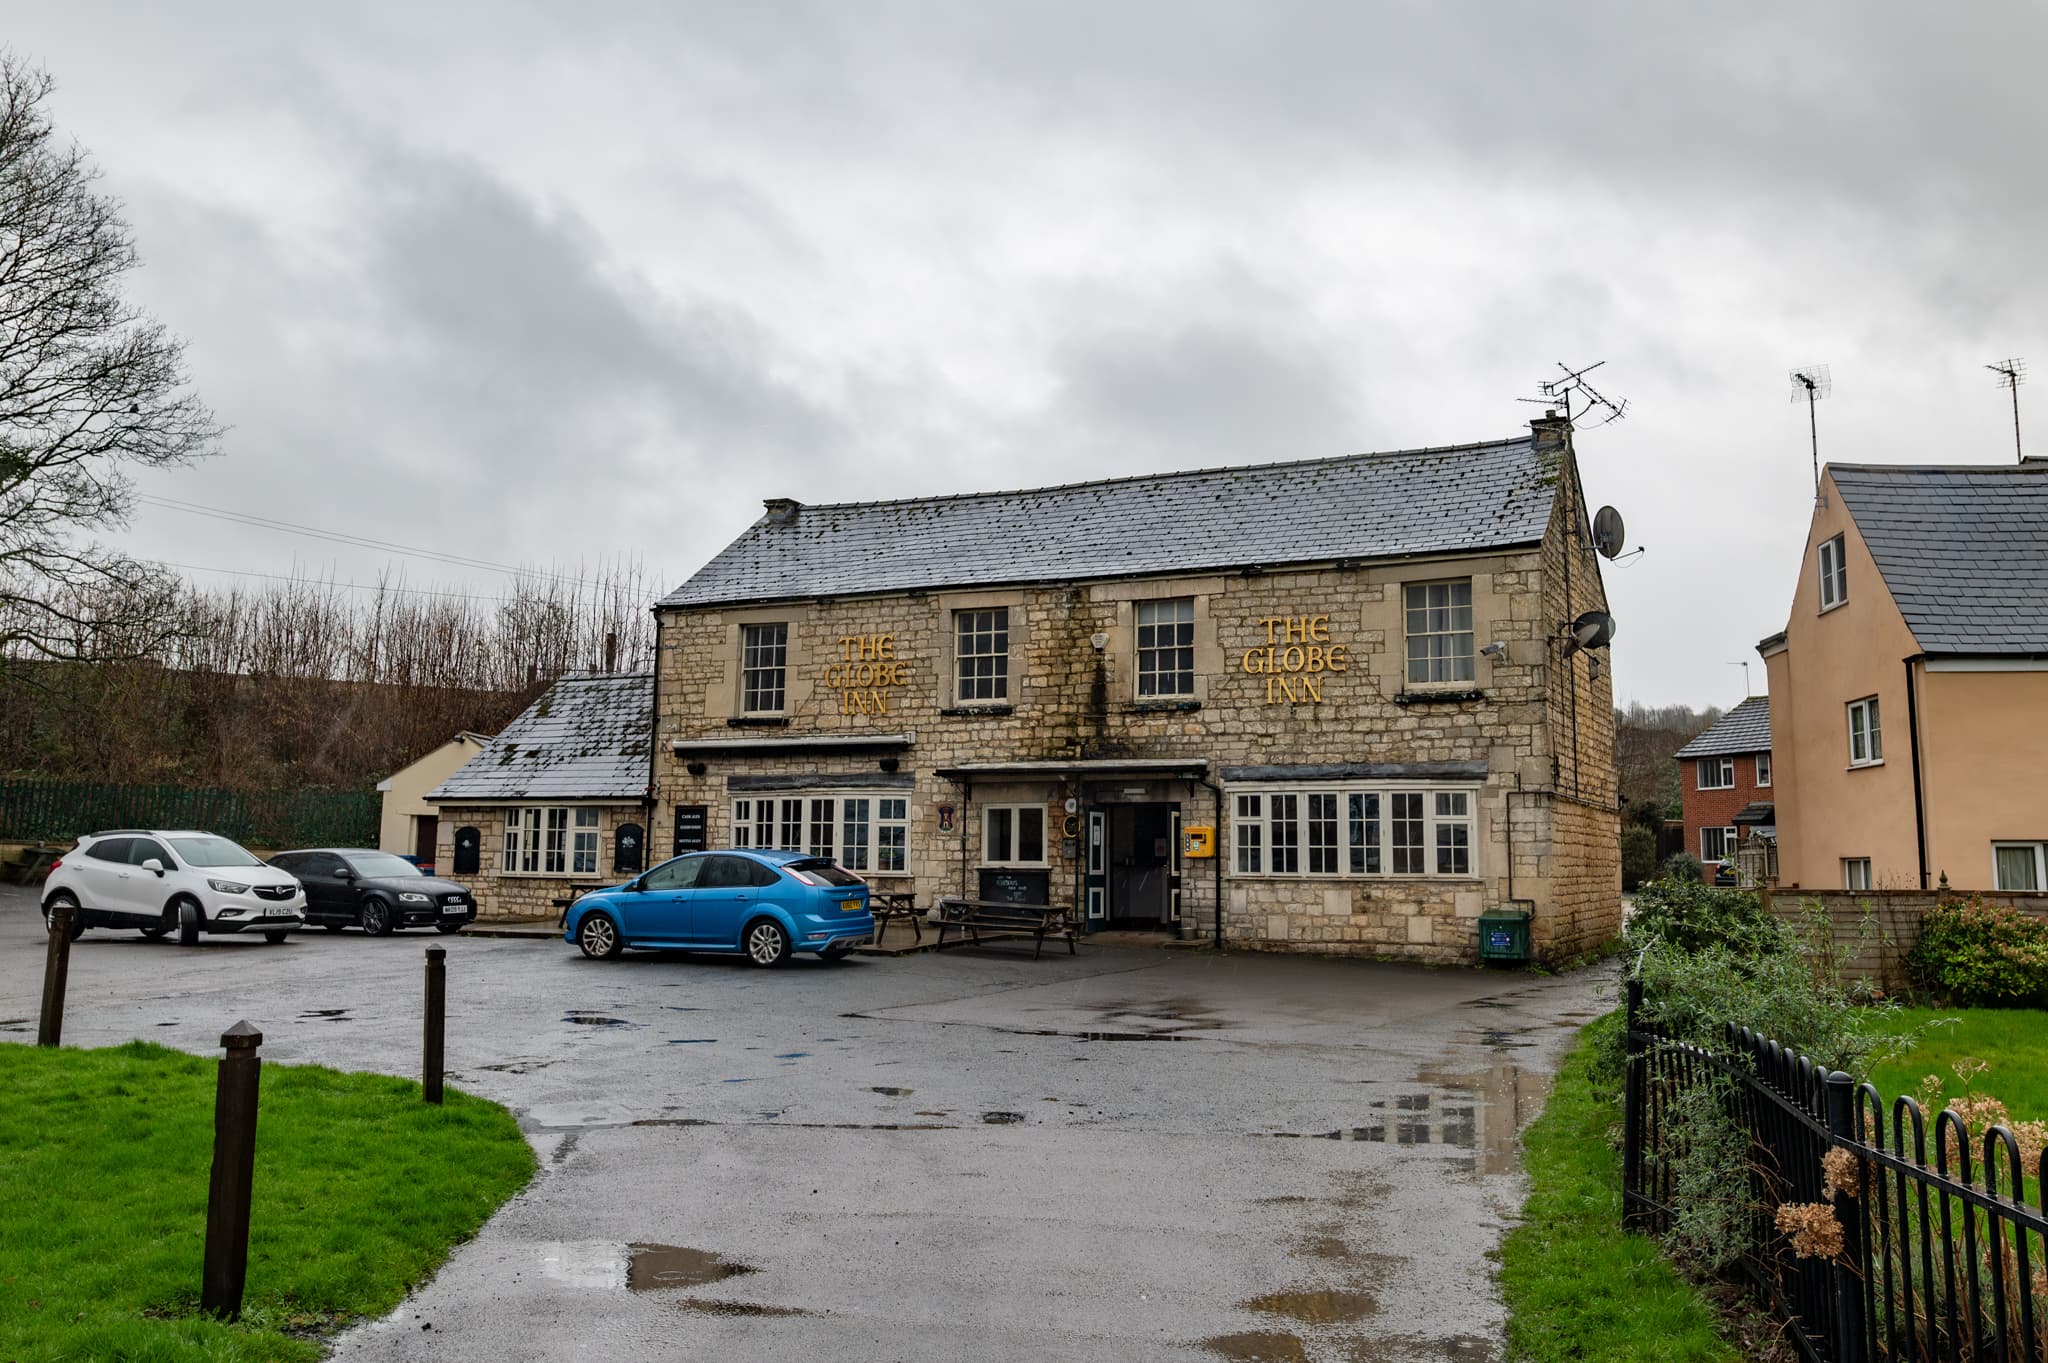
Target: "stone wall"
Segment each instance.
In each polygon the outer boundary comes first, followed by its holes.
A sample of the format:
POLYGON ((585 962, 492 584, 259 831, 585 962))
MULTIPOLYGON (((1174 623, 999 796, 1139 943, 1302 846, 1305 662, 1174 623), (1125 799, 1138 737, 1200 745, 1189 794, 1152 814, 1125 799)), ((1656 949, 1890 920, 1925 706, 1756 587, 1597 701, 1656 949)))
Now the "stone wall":
POLYGON ((441 809, 436 856, 437 875, 464 885, 477 899, 479 919, 556 918, 562 910, 554 901, 568 899, 578 892, 617 882, 623 877, 612 870, 616 829, 623 823, 647 824, 647 810, 636 803, 600 807, 598 872, 579 876, 502 873, 499 868, 502 854, 506 806, 469 807, 445 806, 441 809), (475 826, 482 836, 478 875, 454 875, 454 839, 457 828, 475 826))
MULTIPOLYGON (((1904 959, 1918 942, 1921 922, 1926 912, 1945 899, 1960 897, 1953 892, 1880 890, 1872 891, 1767 889, 1760 892, 1767 910, 1804 931, 1810 931, 1816 917, 1825 917, 1830 945, 1847 979, 1869 978, 1887 991, 1905 988, 1904 959)), ((2048 922, 2048 893, 1972 892, 1984 902, 2017 908, 2033 917, 2048 922)))

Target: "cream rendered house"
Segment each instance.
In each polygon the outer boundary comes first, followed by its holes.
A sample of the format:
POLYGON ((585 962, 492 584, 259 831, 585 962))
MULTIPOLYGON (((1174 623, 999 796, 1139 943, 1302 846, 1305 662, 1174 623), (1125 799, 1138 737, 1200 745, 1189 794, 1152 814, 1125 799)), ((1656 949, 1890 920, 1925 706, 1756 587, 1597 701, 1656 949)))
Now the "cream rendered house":
POLYGON ((375 789, 382 795, 378 848, 389 853, 418 856, 424 862, 433 863, 437 836, 437 806, 427 803, 424 797, 489 744, 491 736, 466 730, 378 783, 375 789))
POLYGON ((2048 516, 2048 459, 1994 467, 1830 465, 1824 474, 1786 629, 1758 644, 1768 668, 1781 886, 1819 889, 1925 889, 2038 891, 2048 887, 2048 516))

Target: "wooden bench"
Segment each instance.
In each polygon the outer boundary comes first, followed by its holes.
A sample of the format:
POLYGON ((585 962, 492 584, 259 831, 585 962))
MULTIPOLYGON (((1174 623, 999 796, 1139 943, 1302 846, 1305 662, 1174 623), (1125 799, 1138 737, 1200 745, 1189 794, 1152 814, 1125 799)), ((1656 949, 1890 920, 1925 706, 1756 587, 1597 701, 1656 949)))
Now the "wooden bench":
POLYGON ((41 883, 46 877, 51 866, 61 854, 61 849, 38 846, 31 848, 23 848, 10 860, 0 866, 0 879, 25 885, 41 883))
POLYGON ((916 910, 914 892, 870 892, 869 908, 876 925, 876 944, 880 944, 888 923, 900 919, 908 921, 913 930, 914 942, 921 945, 921 920, 916 910))
POLYGON ((978 945, 984 935, 995 937, 1030 937, 1035 941, 1034 960, 1040 956, 1044 941, 1049 937, 1064 937, 1072 954, 1077 954, 1075 926, 1068 910, 1062 907, 946 897, 939 903, 937 949, 943 950, 949 930, 964 935, 964 939, 978 945))

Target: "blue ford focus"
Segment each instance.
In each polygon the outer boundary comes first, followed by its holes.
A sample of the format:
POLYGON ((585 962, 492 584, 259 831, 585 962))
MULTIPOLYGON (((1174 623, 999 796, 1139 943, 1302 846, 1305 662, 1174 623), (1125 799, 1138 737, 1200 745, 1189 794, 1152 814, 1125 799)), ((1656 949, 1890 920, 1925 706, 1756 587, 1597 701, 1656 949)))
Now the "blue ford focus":
POLYGON ((627 948, 677 949, 742 954, 759 967, 781 966, 797 951, 817 952, 825 960, 840 959, 875 935, 866 882, 827 859, 794 852, 745 849, 692 853, 663 862, 632 881, 583 895, 569 908, 564 937, 591 958, 612 958, 627 948))

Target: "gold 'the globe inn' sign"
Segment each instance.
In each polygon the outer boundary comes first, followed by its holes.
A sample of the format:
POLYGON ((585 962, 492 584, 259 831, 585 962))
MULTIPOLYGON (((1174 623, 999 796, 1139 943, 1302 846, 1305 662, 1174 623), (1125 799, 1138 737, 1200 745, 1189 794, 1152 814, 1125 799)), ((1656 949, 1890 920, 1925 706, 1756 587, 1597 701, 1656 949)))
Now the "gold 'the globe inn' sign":
POLYGON ((825 668, 823 681, 826 688, 839 692, 839 713, 843 715, 872 715, 888 713, 888 689, 905 686, 908 681, 908 662, 896 658, 894 634, 842 636, 835 641, 841 646, 842 657, 825 668))
POLYGON ((1266 634, 1266 644, 1245 649, 1240 662, 1244 673, 1265 677, 1265 703, 1322 702, 1325 676, 1348 672, 1348 646, 1330 641, 1328 614, 1261 618, 1266 634))

